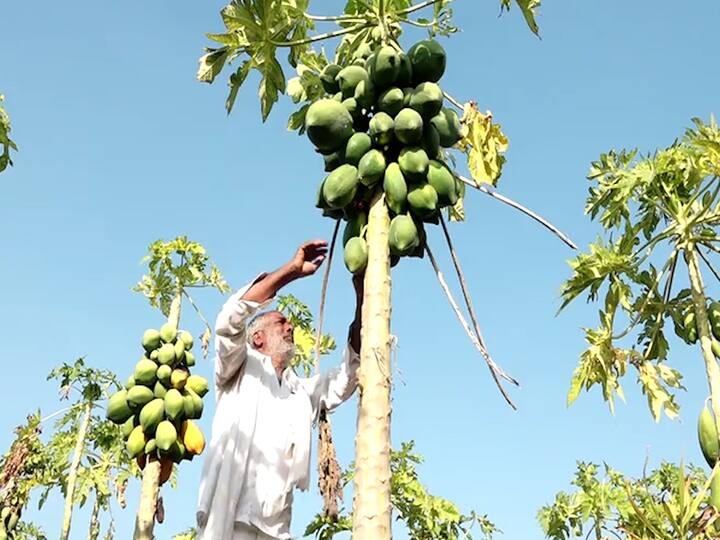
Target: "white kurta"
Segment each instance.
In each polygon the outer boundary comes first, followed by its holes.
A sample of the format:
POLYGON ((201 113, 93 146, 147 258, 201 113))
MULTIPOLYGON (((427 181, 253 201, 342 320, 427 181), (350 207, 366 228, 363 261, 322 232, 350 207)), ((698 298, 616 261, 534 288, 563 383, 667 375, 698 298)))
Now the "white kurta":
POLYGON ((262 275, 231 296, 222 309, 216 320, 216 341, 215 381, 216 409, 212 427, 212 436, 205 456, 200 485, 197 518, 200 540, 232 540, 234 522, 252 524, 268 535, 281 539, 289 539, 293 488, 307 490, 309 485, 312 424, 317 418, 321 406, 330 411, 349 398, 357 386, 356 372, 359 365, 359 355, 348 345, 341 364, 327 373, 308 378, 299 378, 291 368, 285 369, 279 382, 270 358, 247 344, 246 326, 248 319, 272 301, 258 303, 240 299, 243 295, 262 275))

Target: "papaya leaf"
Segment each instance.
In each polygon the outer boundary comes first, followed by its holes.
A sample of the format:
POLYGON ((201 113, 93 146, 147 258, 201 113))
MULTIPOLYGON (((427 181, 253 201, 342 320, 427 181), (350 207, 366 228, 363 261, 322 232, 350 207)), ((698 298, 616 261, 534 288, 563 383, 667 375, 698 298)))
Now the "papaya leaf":
MULTIPOLYGON (((536 10, 540 7, 541 3, 540 0, 515 0, 523 15, 528 26, 533 33, 539 37, 539 28, 535 18, 536 16, 536 10)), ((501 0, 501 11, 510 11, 511 5, 511 0, 501 0)))
POLYGON ((482 114, 474 103, 467 103, 464 108, 464 113, 461 122, 463 130, 461 139, 457 144, 458 148, 467 154, 468 166, 472 178, 477 182, 490 184, 496 187, 506 158, 502 155, 508 150, 508 140, 501 130, 501 125, 493 123, 491 113, 482 114))
POLYGON ((13 164, 10 154, 11 150, 17 151, 17 146, 10 138, 11 125, 9 117, 3 107, 4 96, 0 93, 0 144, 3 148, 3 152, 0 156, 0 172, 4 171, 8 165, 12 166, 13 164))
POLYGON ((201 57, 199 61, 199 66, 197 74, 197 79, 203 82, 212 83, 216 77, 221 71, 229 55, 229 50, 227 46, 216 49, 206 48, 206 54, 201 57))
POLYGON ((227 114, 230 114, 234 105, 238 92, 253 65, 252 60, 247 60, 231 75, 228 82, 228 86, 230 87, 230 91, 226 101, 226 108, 227 114))

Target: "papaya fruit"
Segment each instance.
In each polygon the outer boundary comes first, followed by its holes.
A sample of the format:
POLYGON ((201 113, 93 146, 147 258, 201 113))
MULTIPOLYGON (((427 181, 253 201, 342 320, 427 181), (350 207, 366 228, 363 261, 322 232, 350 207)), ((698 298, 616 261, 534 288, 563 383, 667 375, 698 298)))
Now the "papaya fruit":
MULTIPOLYGON (((367 213, 361 211, 353 214, 347 222, 343 234, 343 246, 345 246, 350 239, 354 237, 360 236, 363 227, 367 225, 367 213)), ((202 396, 196 389, 192 389, 202 396)))
POLYGON ((189 367, 191 367, 195 365, 195 358, 194 354, 190 351, 186 351, 185 354, 185 365, 189 367))
POLYGON ((331 99, 320 99, 312 104, 307 111, 305 121, 306 131, 310 140, 318 149, 327 153, 331 153, 342 147, 353 132, 353 118, 343 104, 331 99))
POLYGON ((157 360, 159 364, 164 365, 174 365, 176 361, 176 353, 175 346, 170 343, 164 343, 158 351, 158 356, 157 360))
POLYGON ((151 387, 155 384, 156 378, 157 364, 148 358, 143 358, 136 364, 133 376, 137 385, 143 385, 151 387))
POLYGON ((151 401, 155 398, 154 391, 148 387, 141 385, 137 385, 128 391, 127 399, 129 406, 133 409, 137 409, 142 407, 151 401))
POLYGON ((430 159, 437 159, 440 155, 440 139, 436 128, 431 124, 426 124, 423 132, 423 136, 421 145, 430 159))
POLYGON ((399 141, 407 145, 413 145, 417 143, 422 139, 423 133, 423 120, 419 113, 413 109, 409 108, 403 108, 396 116, 394 120, 394 129, 395 135, 399 141))
POLYGON ((162 342, 167 343, 174 343, 177 336, 177 328, 172 323, 166 323, 161 326, 160 331, 160 335, 162 342))
POLYGON ((358 180, 358 171, 356 167, 345 163, 333 171, 327 176, 323 184, 323 198, 331 209, 341 209, 351 202, 354 197, 357 190, 358 180))
POLYGON ((392 85, 396 80, 399 74, 401 61, 399 54, 394 48, 388 45, 382 45, 376 52, 373 73, 373 81, 377 87, 383 88, 392 85))
POLYGON ((127 402, 128 391, 123 388, 112 395, 109 399, 106 414, 107 419, 116 424, 122 424, 132 417, 133 413, 127 402))
POLYGON ((368 109, 375 104, 377 97, 377 92, 373 83, 369 79, 366 81, 364 80, 359 83, 355 89, 353 96, 358 105, 358 112, 361 112, 362 108, 368 109))
POLYGON ((710 467, 714 467, 720 456, 720 443, 713 415, 706 402, 698 418, 697 431, 699 444, 704 457, 710 467))
POLYGON ((404 256, 416 249, 419 242, 418 230, 414 220, 409 215, 399 214, 392 219, 390 224, 388 241, 391 254, 399 256, 404 256))
POLYGON ((407 181, 418 182, 423 181, 426 177, 429 164, 429 160, 425 151, 419 147, 406 147, 399 153, 398 163, 403 174, 407 181))
POLYGON ((377 112, 371 119, 369 123, 369 133, 372 140, 376 145, 381 146, 388 144, 392 140, 394 124, 392 117, 386 113, 382 112, 377 112))
POLYGON ((157 379, 165 385, 169 386, 170 384, 172 369, 169 365, 162 365, 158 367, 156 374, 157 379))
POLYGON ((371 55, 373 51, 370 43, 365 42, 360 45, 353 54, 352 59, 363 59, 363 61, 371 55))
POLYGON ((341 66, 334 64, 327 64, 322 70, 320 74, 320 81, 326 93, 330 94, 334 94, 340 91, 339 84, 336 79, 337 74, 342 70, 341 66))
POLYGON ((203 451, 205 447, 205 440, 202 432, 196 424, 190 420, 183 422, 181 429, 181 440, 187 452, 196 455, 200 455, 203 451))
POLYGON ((153 454, 152 453, 157 450, 157 443, 155 438, 152 438, 148 440, 147 441, 144 448, 144 453, 147 455, 153 454))
POLYGON ((155 434, 155 438, 158 448, 163 451, 168 451, 172 445, 177 441, 177 431, 173 423, 167 420, 163 420, 157 426, 155 434))
POLYGON ((407 185, 405 179, 399 166, 396 162, 392 162, 386 167, 384 175, 383 188, 385 195, 386 203, 389 209, 397 215, 404 211, 406 205, 407 191, 407 185))
POLYGON ((354 133, 349 139, 345 148, 345 157, 346 163, 355 166, 357 166, 360 160, 372 147, 372 141, 370 137, 367 133, 354 133))
POLYGON ((159 349, 155 349, 149 353, 149 359, 154 360, 156 363, 159 355, 159 349))
POLYGON ((710 484, 710 496, 709 501, 711 506, 713 506, 716 511, 720 511, 720 470, 716 470, 714 474, 710 484))
POLYGON ((361 159, 358 165, 358 174, 359 182, 366 186, 372 186, 381 179, 384 173, 386 165, 384 154, 380 151, 376 149, 372 149, 365 154, 361 159))
POLYGON ((429 183, 425 182, 410 188, 407 196, 408 206, 413 214, 421 218, 427 217, 435 212, 438 206, 438 197, 437 193, 429 183))
POLYGON ((128 390, 134 386, 135 386, 135 379, 133 375, 130 375, 127 380, 125 385, 125 389, 128 390))
POLYGON ((394 117, 400 112, 403 107, 404 95, 402 89, 395 87, 390 88, 381 93, 377 101, 377 109, 388 114, 389 116, 394 117))
POLYGON ((441 207, 450 205, 454 205, 457 201, 456 185, 454 176, 445 164, 434 160, 430 160, 427 175, 427 180, 436 192, 438 197, 438 202, 441 207))
POLYGON ((193 346, 193 338, 190 332, 184 330, 178 333, 178 339, 184 344, 185 350, 191 350, 193 346))
POLYGON ((121 426, 121 432, 124 439, 127 439, 134 428, 135 428, 137 424, 136 420, 138 419, 134 416, 130 416, 121 426))
POLYGON ((195 412, 194 407, 195 403, 188 391, 182 395, 183 399, 183 416, 187 419, 193 419, 195 416, 195 412))
POLYGON ((183 444, 178 439, 171 447, 168 452, 166 452, 167 456, 175 463, 179 463, 183 458, 185 453, 185 449, 183 444))
POLYGON ((192 390, 188 388, 185 388, 186 395, 189 396, 192 402, 193 410, 193 414, 188 418, 193 419, 199 419, 201 416, 204 408, 204 404, 202 398, 192 390))
POLYGON ((342 69, 336 76, 339 86, 344 98, 353 97, 355 90, 361 81, 369 82, 369 76, 364 67, 356 65, 351 65, 342 69))
POLYGON ((344 152, 342 149, 327 155, 323 155, 324 165, 324 172, 330 172, 338 167, 344 163, 344 152))
POLYGON ((409 107, 415 110, 425 119, 431 119, 439 113, 442 108, 443 98, 442 90, 435 82, 423 82, 418 85, 413 92, 410 98, 409 107))
POLYGON ((720 358, 720 343, 717 339, 713 338, 712 339, 711 344, 711 348, 713 353, 716 358, 720 358))
POLYGON ((133 458, 144 452, 146 442, 145 435, 143 431, 142 426, 136 426, 133 430, 127 440, 126 444, 126 448, 131 458, 133 458))
POLYGON ((164 398, 167 392, 168 388, 165 386, 159 381, 157 381, 154 386, 153 393, 155 398, 164 398))
POLYGON ((140 425, 145 433, 154 433, 157 426, 164 418, 164 399, 156 398, 144 405, 140 412, 139 419, 140 425))
POLYGON ((695 311, 691 308, 687 310, 684 317, 685 335, 685 339, 689 344, 693 344, 697 342, 698 336, 696 318, 695 311))
POLYGON ((430 122, 438 132, 440 145, 447 148, 453 146, 461 137, 461 127, 459 119, 455 111, 448 108, 442 108, 439 113, 432 118, 430 122))
POLYGON ((343 101, 342 93, 338 91, 337 93, 333 95, 331 99, 340 103, 343 101))
POLYGON ((143 348, 148 352, 158 348, 161 344, 161 337, 159 331, 154 329, 148 329, 143 333, 142 344, 143 348))
POLYGON ((404 87, 403 90, 403 107, 409 107, 410 105, 410 100, 415 90, 414 87, 404 87))
POLYGON ((354 97, 349 97, 351 98, 344 99, 341 104, 347 111, 350 115, 354 123, 354 119, 362 113, 362 107, 354 97))
POLYGON ((185 354, 185 350, 184 343, 183 343, 179 340, 175 342, 174 346, 175 352, 176 362, 181 362, 184 360, 185 354))
POLYGON ((181 390, 185 387, 187 379, 189 378, 189 373, 187 369, 183 368, 177 368, 172 371, 171 376, 171 386, 176 389, 181 390))
POLYGON ((168 481, 172 473, 174 464, 172 460, 168 457, 164 457, 160 460, 161 464, 159 481, 161 485, 168 481))
POLYGON ((394 85, 403 88, 411 85, 413 80, 412 71, 412 64, 409 56, 402 52, 399 53, 400 57, 400 65, 398 75, 394 85))
POLYGON ((350 239, 344 247, 344 260, 346 268, 352 273, 355 274, 362 272, 366 267, 368 259, 368 249, 366 241, 362 238, 357 236, 350 239))
POLYGON ((176 389, 173 388, 168 390, 164 398, 164 409, 166 417, 174 421, 182 417, 185 413, 184 399, 181 393, 176 389))
POLYGON ((413 45, 408 51, 407 55, 411 61, 413 79, 416 83, 425 81, 436 82, 441 78, 444 73, 446 66, 446 55, 442 46, 435 39, 427 39, 419 42, 413 45))
POLYGON ((186 382, 186 387, 194 392, 202 398, 206 395, 209 389, 208 382, 206 378, 196 374, 189 376, 186 382))

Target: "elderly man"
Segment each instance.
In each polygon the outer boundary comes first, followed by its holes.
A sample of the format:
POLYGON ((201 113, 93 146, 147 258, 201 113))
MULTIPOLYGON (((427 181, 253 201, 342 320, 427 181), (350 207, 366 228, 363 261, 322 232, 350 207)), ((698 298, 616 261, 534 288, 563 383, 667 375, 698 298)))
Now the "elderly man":
POLYGON ((293 328, 280 311, 260 312, 282 287, 296 279, 313 275, 325 259, 328 244, 320 239, 301 245, 290 262, 271 273, 263 273, 229 298, 216 320, 216 361, 215 365, 216 409, 212 427, 212 436, 202 471, 197 516, 199 540, 256 540, 289 539, 293 489, 307 490, 309 482, 312 426, 322 408, 330 411, 349 398, 357 386, 356 372, 359 364, 362 288, 362 275, 353 278, 356 295, 355 316, 348 333, 348 344, 341 365, 326 374, 307 378, 298 377, 289 364, 294 355, 293 328))

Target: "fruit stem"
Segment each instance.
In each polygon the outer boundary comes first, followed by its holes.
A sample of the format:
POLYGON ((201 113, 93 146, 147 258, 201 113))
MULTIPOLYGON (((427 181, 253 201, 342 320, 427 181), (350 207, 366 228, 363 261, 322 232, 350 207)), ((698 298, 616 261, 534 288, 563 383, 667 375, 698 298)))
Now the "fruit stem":
POLYGON ((686 247, 685 252, 688 268, 692 296, 696 317, 698 335, 705 364, 711 399, 711 405, 717 430, 720 434, 720 368, 712 350, 712 337, 706 305, 703 282, 699 266, 697 254, 693 245, 686 247))

